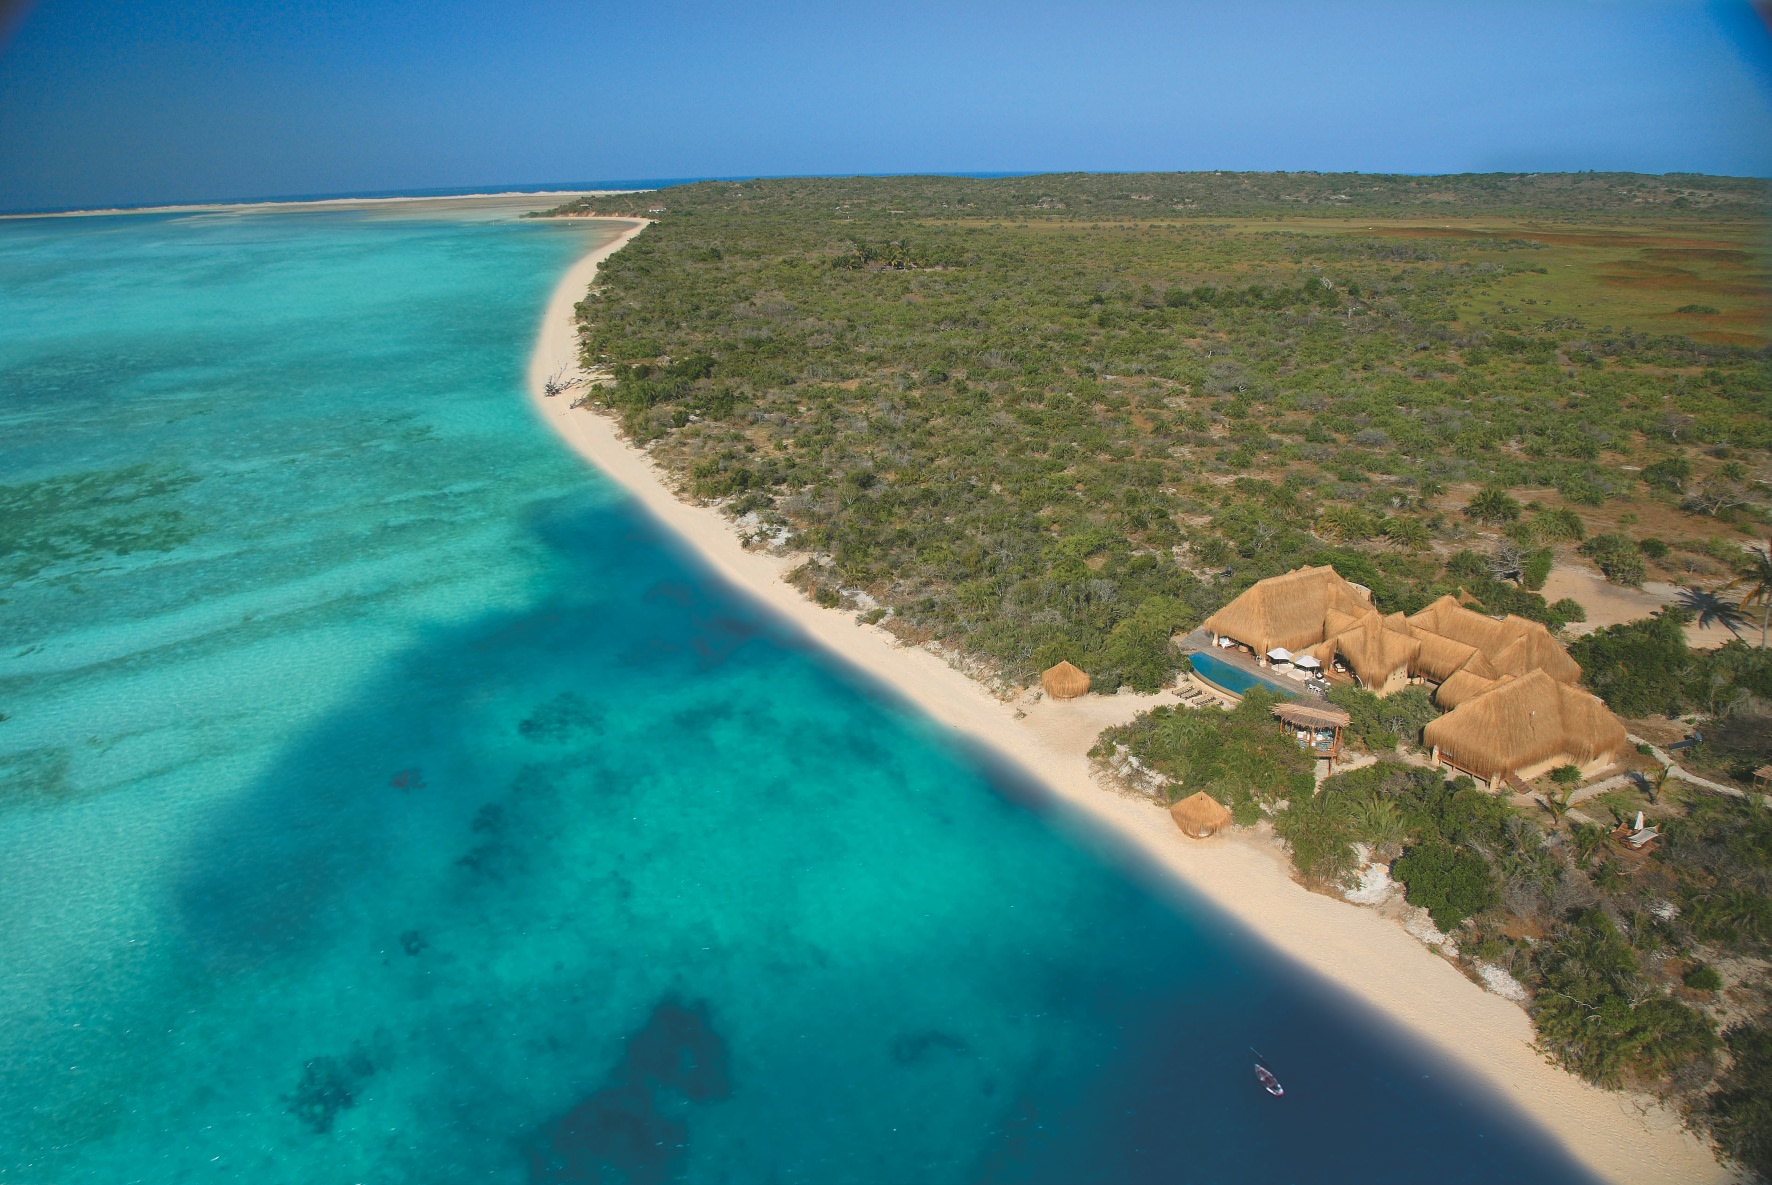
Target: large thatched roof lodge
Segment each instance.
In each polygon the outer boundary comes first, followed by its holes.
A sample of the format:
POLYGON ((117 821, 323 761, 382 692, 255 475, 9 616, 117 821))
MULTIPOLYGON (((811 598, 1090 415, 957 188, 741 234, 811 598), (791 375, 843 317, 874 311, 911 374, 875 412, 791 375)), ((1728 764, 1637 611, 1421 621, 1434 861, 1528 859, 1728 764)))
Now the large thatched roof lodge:
POLYGON ((1410 685, 1431 685, 1436 704, 1447 713, 1427 726, 1424 736, 1438 760, 1496 786, 1509 774, 1527 780, 1560 765, 1576 765, 1588 775, 1612 763, 1626 741, 1624 727, 1601 701, 1577 685, 1582 670, 1542 624, 1512 615, 1493 619, 1446 595, 1412 615, 1379 613, 1366 589, 1345 580, 1330 566, 1302 568, 1255 584, 1203 623, 1216 644, 1245 647, 1264 663, 1272 653, 1306 656, 1383 697, 1410 685))

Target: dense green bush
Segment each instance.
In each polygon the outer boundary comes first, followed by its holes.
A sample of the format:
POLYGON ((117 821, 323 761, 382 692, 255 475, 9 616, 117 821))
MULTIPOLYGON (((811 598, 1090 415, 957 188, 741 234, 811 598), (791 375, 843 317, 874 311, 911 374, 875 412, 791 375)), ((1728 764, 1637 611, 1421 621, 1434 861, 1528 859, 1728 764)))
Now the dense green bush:
POLYGON ((1580 603, 1570 598, 1562 598, 1548 606, 1548 612, 1551 617, 1565 623, 1586 621, 1586 611, 1580 603))
POLYGON ((1718 717, 1705 731, 1713 739, 1704 749, 1740 754, 1739 764, 1749 771, 1772 756, 1770 733, 1754 702, 1772 699, 1772 652, 1735 639, 1713 650, 1693 651, 1687 644, 1684 628, 1693 618, 1682 606, 1672 606, 1650 618, 1600 629, 1571 642, 1569 652, 1583 668, 1583 682, 1620 715, 1638 717, 1660 712, 1671 716, 1694 710, 1718 717))
POLYGON ((1440 930, 1450 932, 1465 919, 1497 904, 1500 898, 1488 861, 1476 852, 1436 840, 1409 848, 1392 866, 1393 877, 1405 884, 1408 903, 1427 909, 1440 930))
POLYGON ((1660 459, 1644 467, 1640 473, 1641 480, 1650 487, 1665 489, 1675 493, 1684 493, 1684 484, 1692 475, 1692 465, 1683 455, 1660 459))
POLYGON ((1542 509, 1535 514, 1530 524, 1534 540, 1540 542, 1581 542, 1585 537, 1585 527, 1579 515, 1574 511, 1567 508, 1542 509))
POLYGON ((1684 626, 1689 618, 1677 607, 1645 620, 1599 629, 1572 642, 1568 651, 1582 667, 1583 681, 1617 713, 1637 717, 1658 713, 1678 715, 1688 704, 1693 667, 1691 652, 1685 639, 1684 626))
MULTIPOLYGON (((1534 552, 1527 560, 1521 572, 1521 584, 1527 589, 1534 592, 1541 590, 1554 565, 1554 554, 1548 547, 1534 552)), ((1551 606, 1552 611, 1555 612, 1555 606, 1551 606)))
POLYGON ((1682 976, 1682 982, 1686 987, 1694 990, 1713 993, 1721 990, 1723 986, 1722 978, 1715 968, 1702 964, 1694 963, 1682 976))
POLYGON ((1631 538, 1621 534, 1609 533, 1592 537, 1580 546, 1580 551, 1594 561, 1609 582, 1632 587, 1640 586, 1645 578, 1646 570, 1639 547, 1631 538))
POLYGON ((1345 732, 1374 751, 1392 751, 1400 744, 1417 745, 1427 724, 1438 717, 1439 713, 1426 691, 1419 687, 1406 687, 1384 698, 1362 688, 1342 685, 1331 688, 1328 700, 1349 713, 1350 723, 1345 732))
POLYGON ((1733 1027, 1724 1038, 1733 1065, 1719 1080, 1718 1089, 1703 1103, 1701 1115, 1723 1154, 1765 1179, 1772 1182, 1772 1029, 1762 1024, 1733 1027))

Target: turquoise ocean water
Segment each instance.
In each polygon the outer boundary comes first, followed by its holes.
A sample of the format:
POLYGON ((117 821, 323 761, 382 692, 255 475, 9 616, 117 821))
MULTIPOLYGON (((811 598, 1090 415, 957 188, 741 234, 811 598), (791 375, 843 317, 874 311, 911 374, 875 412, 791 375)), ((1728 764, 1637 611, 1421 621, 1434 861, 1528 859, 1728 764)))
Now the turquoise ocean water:
POLYGON ((0 936, 0 1180, 26 1182, 373 1182, 1568 1181, 1582 1178, 1534 1129, 1204 908, 1076 836, 1016 774, 971 755, 718 582, 529 416, 520 383, 536 320, 556 277, 600 232, 480 213, 161 215, 0 223, 0 936), (1280 1070, 1289 1095, 1270 1100, 1250 1075, 1252 1043, 1280 1070))

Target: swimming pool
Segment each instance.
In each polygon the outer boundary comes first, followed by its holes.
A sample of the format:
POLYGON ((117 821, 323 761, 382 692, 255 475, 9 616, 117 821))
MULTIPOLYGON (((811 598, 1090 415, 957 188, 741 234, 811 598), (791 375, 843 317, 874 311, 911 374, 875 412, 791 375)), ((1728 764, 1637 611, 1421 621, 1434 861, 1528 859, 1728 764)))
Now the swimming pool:
POLYGON ((1193 652, 1188 655, 1195 671, 1200 677, 1220 688, 1240 696, 1254 686, 1261 685, 1286 698, 1295 698, 1298 688, 1288 687, 1273 680, 1254 675, 1211 654, 1203 652, 1193 652))

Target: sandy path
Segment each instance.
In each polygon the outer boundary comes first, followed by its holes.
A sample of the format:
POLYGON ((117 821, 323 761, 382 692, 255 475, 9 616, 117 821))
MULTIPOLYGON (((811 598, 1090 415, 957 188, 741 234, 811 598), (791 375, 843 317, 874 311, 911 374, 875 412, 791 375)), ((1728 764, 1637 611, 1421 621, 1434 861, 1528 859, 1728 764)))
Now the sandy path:
POLYGON ((597 265, 644 228, 643 224, 573 265, 549 302, 528 372, 534 411, 578 453, 630 492, 643 507, 693 546, 709 566, 848 662, 883 683, 954 732, 1000 752, 1043 784, 1091 843, 1167 873, 1171 883, 1235 918, 1273 947, 1386 1014, 1536 1118, 1581 1161, 1607 1179, 1623 1182, 1730 1181, 1702 1142, 1681 1130, 1678 1120, 1649 1101, 1593 1088, 1550 1065, 1533 1049, 1530 1022, 1521 1008, 1487 992, 1378 913, 1307 891, 1293 882, 1278 849, 1247 834, 1204 842, 1188 841, 1156 804, 1107 792, 1093 782, 1086 753, 1100 729, 1173 696, 1090 696, 1078 701, 1005 704, 924 649, 902 647, 882 629, 858 626, 850 614, 818 607, 780 579, 792 562, 746 550, 718 512, 680 502, 647 455, 619 438, 612 420, 587 409, 571 410, 568 397, 545 398, 542 383, 578 357, 572 309, 593 281, 597 265))

